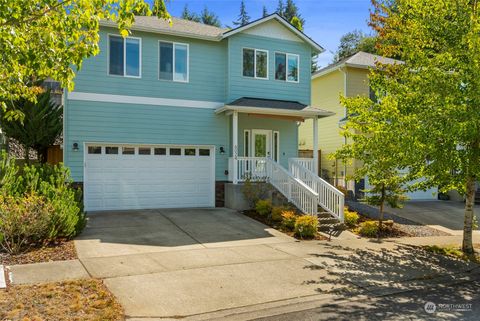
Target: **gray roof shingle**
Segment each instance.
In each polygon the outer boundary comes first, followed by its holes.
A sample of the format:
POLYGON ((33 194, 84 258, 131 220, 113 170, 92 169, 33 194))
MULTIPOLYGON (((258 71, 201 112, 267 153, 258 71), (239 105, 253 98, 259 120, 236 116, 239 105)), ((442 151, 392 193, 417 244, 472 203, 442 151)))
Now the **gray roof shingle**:
POLYGON ((242 97, 228 104, 228 105, 233 106, 251 107, 262 108, 282 109, 295 110, 303 110, 308 106, 295 101, 290 101, 270 99, 252 98, 246 97, 242 97))

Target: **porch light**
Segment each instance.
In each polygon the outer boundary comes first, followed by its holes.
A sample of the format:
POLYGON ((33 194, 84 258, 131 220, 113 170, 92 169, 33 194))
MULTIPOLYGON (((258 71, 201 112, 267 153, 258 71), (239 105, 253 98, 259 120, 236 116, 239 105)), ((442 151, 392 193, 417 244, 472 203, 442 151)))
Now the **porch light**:
POLYGON ((79 151, 79 147, 78 143, 74 142, 76 143, 73 143, 73 149, 72 147, 73 151, 79 151))
POLYGON ((223 146, 222 145, 219 149, 220 154, 223 155, 225 154, 225 150, 223 146))

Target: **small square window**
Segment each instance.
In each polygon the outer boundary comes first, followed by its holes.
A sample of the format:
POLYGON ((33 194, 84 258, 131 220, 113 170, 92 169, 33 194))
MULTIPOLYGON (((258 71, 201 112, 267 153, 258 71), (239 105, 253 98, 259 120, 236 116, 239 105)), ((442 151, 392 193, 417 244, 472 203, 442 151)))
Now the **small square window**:
POLYGON ((134 155, 135 153, 135 148, 133 147, 122 147, 122 154, 125 155, 134 155))
POLYGON ((166 155, 166 148, 154 148, 154 154, 157 155, 166 155))
POLYGON ((181 148, 170 148, 170 153, 168 154, 175 156, 181 155, 181 148))
POLYGON ((210 156, 210 150, 208 149, 199 149, 199 155, 202 156, 210 156))
POLYGON ((184 152, 185 156, 195 156, 196 154, 196 149, 192 148, 185 148, 185 151, 184 152))
POLYGON ((145 147, 139 147, 138 153, 140 154, 138 155, 151 155, 151 148, 145 147))
POLYGON ((114 155, 118 154, 119 150, 119 148, 118 147, 114 147, 108 146, 106 147, 105 148, 105 152, 106 154, 110 154, 114 155))
POLYGON ((88 149, 88 154, 101 154, 101 146, 89 146, 88 149))

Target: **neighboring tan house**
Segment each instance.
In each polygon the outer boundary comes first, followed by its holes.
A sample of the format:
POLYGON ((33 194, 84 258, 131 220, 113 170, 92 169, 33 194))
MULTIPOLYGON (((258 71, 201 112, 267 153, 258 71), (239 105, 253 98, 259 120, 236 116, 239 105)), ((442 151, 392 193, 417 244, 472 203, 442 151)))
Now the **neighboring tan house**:
MULTIPOLYGON (((347 142, 345 137, 341 135, 341 129, 347 118, 346 108, 340 104, 340 96, 350 97, 363 96, 369 96, 373 99, 368 80, 369 69, 375 68, 377 61, 386 64, 400 62, 396 60, 364 52, 359 52, 317 71, 312 76, 312 104, 321 108, 336 113, 333 117, 318 119, 318 138, 320 153, 320 176, 335 185, 345 187, 357 194, 365 188, 365 180, 345 182, 345 177, 353 174, 361 164, 358 160, 354 160, 350 163, 345 163, 340 160, 331 159, 331 155, 347 142)), ((299 149, 302 154, 311 153, 313 143, 311 134, 313 125, 313 120, 307 120, 300 126, 299 137, 299 149)), ((432 190, 408 193, 409 199, 436 199, 437 188, 432 190)))
POLYGON ((304 213, 317 214, 319 205, 329 202, 326 210, 339 217, 343 214, 343 199, 331 185, 325 186, 331 194, 323 194, 320 200, 314 178, 307 178, 315 187, 300 182, 294 175, 311 175, 311 171, 303 172, 302 165, 315 169, 313 160, 298 160, 298 123, 310 118, 326 117, 333 114, 311 106, 311 57, 324 49, 276 13, 234 29, 224 29, 175 18, 172 24, 154 17, 136 17, 130 37, 121 38, 114 23, 102 21, 100 31, 100 54, 86 60, 75 80, 75 90, 65 94, 64 162, 70 168, 74 182, 83 183, 86 211, 183 207, 211 207, 223 204, 224 191, 226 205, 235 206, 240 191, 239 184, 247 178, 258 179, 265 178, 304 213))

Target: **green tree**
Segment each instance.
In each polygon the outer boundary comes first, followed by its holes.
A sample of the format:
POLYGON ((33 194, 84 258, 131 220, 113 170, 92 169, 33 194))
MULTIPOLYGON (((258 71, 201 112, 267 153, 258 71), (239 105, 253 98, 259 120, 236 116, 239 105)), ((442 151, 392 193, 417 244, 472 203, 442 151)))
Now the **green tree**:
POLYGON ((285 6, 283 0, 279 0, 278 3, 276 11, 277 14, 283 17, 284 15, 285 10, 285 6))
POLYGON ((205 6, 201 13, 201 21, 203 24, 219 27, 221 26, 221 23, 218 16, 213 12, 208 10, 209 9, 205 6))
POLYGON ((265 5, 263 5, 262 12, 262 17, 264 17, 268 16, 268 14, 267 9, 265 5))
POLYGON ((302 28, 298 30, 302 30, 305 24, 305 20, 300 16, 299 10, 297 6, 293 0, 287 0, 285 8, 282 15, 286 20, 293 24, 294 19, 299 21, 299 24, 302 28))
POLYGON ((185 4, 184 8, 182 12, 181 17, 183 19, 192 21, 197 22, 201 22, 201 17, 200 19, 199 15, 194 12, 191 12, 188 8, 188 4, 185 4))
POLYGON ((362 51, 370 53, 377 54, 377 51, 375 47, 376 37, 372 36, 366 36, 363 32, 358 30, 354 30, 345 34, 341 37, 339 47, 338 47, 334 57, 334 62, 339 61, 356 53, 362 51))
POLYGON ((244 0, 241 1, 240 9, 240 13, 236 21, 235 21, 232 23, 236 26, 242 26, 248 24, 250 21, 250 17, 247 12, 244 0))
POLYGON ((352 117, 348 124, 362 121, 381 126, 380 131, 394 143, 376 151, 378 157, 390 159, 392 154, 397 156, 396 167, 407 170, 408 181, 419 180, 411 187, 424 189, 434 186, 440 186, 440 192, 456 190, 466 196, 462 249, 467 255, 474 252, 472 238, 475 185, 480 173, 480 67, 480 18, 477 1, 458 0, 431 1, 427 0, 396 0, 394 8, 382 1, 374 1, 376 16, 382 18, 374 21, 381 46, 379 50, 384 56, 399 56, 405 63, 392 65, 380 65, 370 74, 370 84, 378 98, 376 102, 349 100, 345 103, 350 113, 359 113, 364 119, 352 117))
MULTIPOLYGON (((104 19, 109 19, 117 23, 121 34, 126 36, 134 20, 134 13, 139 12, 151 15, 152 11, 148 3, 142 0, 97 0, 83 1, 61 0, 2 0, 0 4, 0 46, 2 54, 0 61, 0 104, 3 109, 8 108, 6 101, 14 101, 24 97, 34 101, 39 90, 33 84, 39 79, 51 78, 61 82, 63 87, 73 90, 75 73, 81 68, 84 59, 99 53, 99 20, 104 19)), ((165 7, 164 0, 154 0, 154 9, 159 18, 169 19, 170 17, 165 7)), ((23 116, 18 111, 7 110, 7 118, 17 118, 23 116)))
POLYGON ((24 147, 25 153, 25 158, 28 164, 29 158, 29 153, 31 149, 35 150, 41 162, 45 163, 47 159, 47 150, 49 146, 53 145, 62 133, 63 125, 62 117, 63 115, 63 107, 55 104, 51 100, 50 90, 38 95, 36 104, 30 100, 22 98, 8 105, 8 110, 18 110, 24 115, 23 120, 5 120, 6 113, 0 110, 1 122, 2 130, 7 137, 15 139, 24 147))
POLYGON ((297 17, 295 16, 291 19, 290 23, 297 29, 301 31, 303 31, 303 25, 302 21, 297 17))

